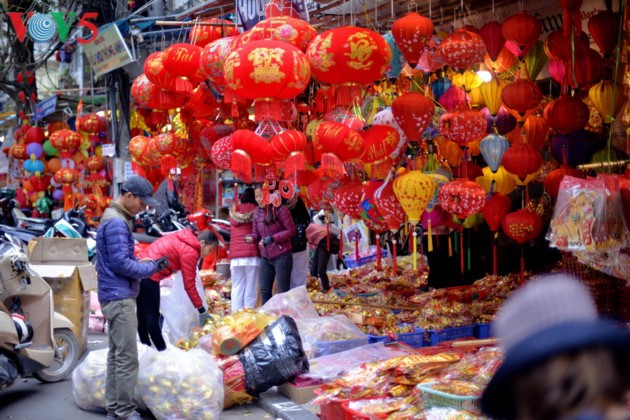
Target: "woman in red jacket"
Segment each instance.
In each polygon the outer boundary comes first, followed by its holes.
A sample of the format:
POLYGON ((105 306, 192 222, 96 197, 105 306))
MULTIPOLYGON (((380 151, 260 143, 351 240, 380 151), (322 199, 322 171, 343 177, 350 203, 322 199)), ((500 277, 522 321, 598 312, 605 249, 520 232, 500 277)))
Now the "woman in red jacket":
POLYGON ((260 253, 257 244, 246 242, 245 237, 252 234, 252 215, 257 206, 254 189, 250 187, 245 189, 239 198, 239 204, 231 206, 229 211, 230 225, 230 264, 232 284, 231 299, 231 308, 233 313, 243 308, 255 308, 257 303, 259 288, 258 282, 260 269, 260 253))
POLYGON ((200 320, 208 316, 203 301, 204 297, 199 295, 196 286, 197 265, 200 258, 207 256, 217 245, 218 240, 212 232, 207 230, 202 232, 197 236, 189 228, 166 235, 157 240, 140 253, 139 257, 154 260, 167 256, 170 263, 168 267, 149 278, 142 279, 140 283, 140 291, 136 303, 137 307, 138 333, 142 343, 150 346, 152 341, 158 351, 166 350, 166 345, 161 332, 160 313, 160 281, 181 269, 185 290, 191 302, 200 314, 200 320))

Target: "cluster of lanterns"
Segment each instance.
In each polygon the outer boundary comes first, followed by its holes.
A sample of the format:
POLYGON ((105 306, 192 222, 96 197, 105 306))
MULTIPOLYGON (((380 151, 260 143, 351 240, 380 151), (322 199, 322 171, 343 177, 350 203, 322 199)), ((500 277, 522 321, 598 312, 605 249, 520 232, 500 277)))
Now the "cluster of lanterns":
MULTIPOLYGON (((197 163, 211 163, 221 170, 231 170, 243 183, 260 182, 271 172, 296 184, 313 208, 333 208, 339 213, 362 219, 377 233, 396 232, 408 221, 414 234, 418 225, 429 230, 443 224, 460 230, 477 221, 480 213, 493 231, 502 230, 518 243, 525 243, 541 234, 541 216, 524 208, 511 213, 506 194, 538 177, 544 162, 541 152, 552 132, 551 151, 562 167, 549 172, 544 187, 554 197, 563 174, 577 174, 573 166, 590 160, 599 142, 585 139, 599 134, 585 129, 595 114, 607 128, 625 104, 623 88, 603 76, 612 65, 619 29, 619 14, 604 10, 589 20, 589 29, 601 52, 591 49, 577 19, 567 19, 565 27, 539 40, 543 28, 535 16, 520 11, 501 22, 491 21, 479 28, 467 26, 449 34, 437 33, 431 20, 414 11, 394 21, 389 33, 382 35, 369 29, 345 26, 318 33, 306 22, 290 16, 271 16, 239 35, 230 22, 214 19, 191 30, 191 42, 171 45, 163 51, 151 54, 144 65, 145 73, 134 81, 132 91, 145 133, 133 138, 130 148, 135 164, 147 168, 175 161, 181 166, 197 163), (535 80, 549 59, 549 74, 562 85, 562 93, 557 100, 547 102, 535 80), (483 65, 491 71, 490 80, 484 80, 473 70, 483 65), (481 169, 470 160, 470 155, 481 155, 488 166, 481 169), (248 119, 247 109, 253 105, 255 122, 248 119)), ((571 18, 575 8, 564 12, 571 18)))

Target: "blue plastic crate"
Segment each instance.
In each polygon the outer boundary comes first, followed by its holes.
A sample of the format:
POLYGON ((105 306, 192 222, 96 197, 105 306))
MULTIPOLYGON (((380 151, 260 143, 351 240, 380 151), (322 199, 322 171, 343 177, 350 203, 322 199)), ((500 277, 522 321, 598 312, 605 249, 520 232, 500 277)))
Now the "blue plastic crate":
POLYGON ((426 330, 424 340, 425 346, 433 346, 445 341, 449 341, 465 337, 473 337, 474 331, 474 325, 461 327, 447 328, 440 330, 426 330))
POLYGON ((478 339, 483 339, 491 337, 491 324, 489 323, 477 323, 474 327, 474 336, 478 339))
POLYGON ((385 344, 391 343, 397 340, 393 337, 385 335, 386 336, 380 336, 372 335, 368 334, 368 343, 371 344, 375 343, 382 342, 385 344))
MULTIPOLYGON (((347 268, 356 268, 372 262, 376 261, 376 254, 375 254, 359 258, 358 262, 353 258, 349 256, 344 256, 344 263, 347 268)), ((381 254, 382 258, 387 258, 387 250, 383 248, 381 254)))
POLYGON ((424 346, 424 330, 419 328, 414 328, 414 332, 402 333, 397 335, 397 340, 413 348, 420 348, 424 346))
POLYGON ((349 350, 365 345, 369 344, 369 336, 364 337, 366 338, 361 338, 349 340, 329 341, 331 342, 322 341, 314 342, 311 346, 314 353, 314 357, 318 357, 338 353, 344 351, 349 350))

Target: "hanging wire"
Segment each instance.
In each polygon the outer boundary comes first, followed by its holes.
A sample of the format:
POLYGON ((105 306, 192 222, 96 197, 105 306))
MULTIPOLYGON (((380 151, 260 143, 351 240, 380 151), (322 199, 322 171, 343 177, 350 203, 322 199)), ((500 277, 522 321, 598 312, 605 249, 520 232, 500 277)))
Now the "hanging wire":
POLYGON ((429 0, 429 20, 432 20, 432 0, 429 0))
POLYGON ((409 4, 408 5, 408 12, 412 12, 412 8, 413 8, 413 12, 417 12, 418 8, 417 4, 416 4, 415 0, 411 0, 409 4))
MULTIPOLYGON (((625 1, 620 3, 619 17, 620 23, 619 30, 617 36, 616 54, 615 63, 615 68, 613 80, 613 85, 612 106, 611 108, 614 114, 617 85, 619 70, 619 66, 621 51, 621 41, 624 25, 624 10, 626 6, 625 1)), ((608 162, 612 160, 611 156, 613 129, 615 115, 612 115, 613 120, 610 125, 607 142, 607 154, 608 162)))

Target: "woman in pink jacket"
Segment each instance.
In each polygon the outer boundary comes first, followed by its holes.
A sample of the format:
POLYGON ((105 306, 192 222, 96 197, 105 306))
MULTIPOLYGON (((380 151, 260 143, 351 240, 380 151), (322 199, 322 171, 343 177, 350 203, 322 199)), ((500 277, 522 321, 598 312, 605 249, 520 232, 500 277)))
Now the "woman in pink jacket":
POLYGON ((247 242, 245 238, 252 234, 252 223, 254 210, 258 207, 255 198, 254 188, 245 188, 239 198, 239 204, 230 207, 229 212, 231 238, 230 243, 230 264, 232 284, 231 299, 231 308, 233 313, 243 308, 256 308, 259 289, 260 254, 257 244, 247 242))
POLYGON ((261 255, 260 286, 262 302, 264 304, 271 298, 273 285, 276 278, 278 282, 278 293, 284 293, 290 289, 290 281, 293 261, 292 254, 291 238, 297 233, 291 214, 287 208, 281 204, 277 207, 263 203, 262 187, 256 187, 255 192, 255 198, 259 207, 253 212, 253 219, 252 234, 245 237, 246 242, 258 245, 261 255))

